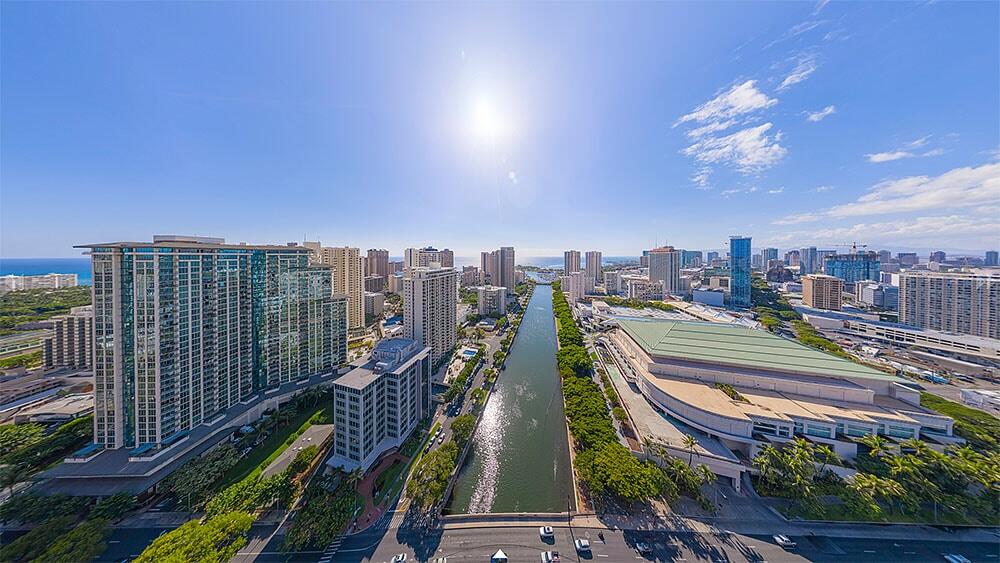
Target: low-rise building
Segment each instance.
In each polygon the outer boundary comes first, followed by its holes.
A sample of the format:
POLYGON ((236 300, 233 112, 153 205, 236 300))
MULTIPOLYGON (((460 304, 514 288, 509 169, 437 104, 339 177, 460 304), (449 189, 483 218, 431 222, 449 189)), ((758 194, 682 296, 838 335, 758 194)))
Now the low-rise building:
POLYGON ((53 317, 49 320, 52 324, 52 331, 50 335, 43 339, 43 367, 48 370, 60 368, 81 369, 86 369, 92 366, 93 343, 92 339, 93 327, 93 306, 72 307, 70 314, 53 317))
POLYGON ((59 288, 74 287, 78 285, 78 278, 77 274, 69 274, 49 273, 51 274, 19 276, 21 275, 8 275, 0 276, 0 294, 11 291, 41 289, 52 289, 59 288))
POLYGON ((648 400, 669 415, 713 437, 750 460, 766 443, 787 441, 798 435, 827 445, 848 460, 857 453, 856 438, 877 433, 896 439, 921 438, 948 444, 961 441, 952 437, 954 420, 920 407, 918 392, 904 385, 904 379, 843 359, 764 331, 729 325, 696 322, 619 320, 607 341, 618 358, 626 365, 627 378, 631 378, 648 400))
POLYGON ((335 432, 333 454, 327 463, 332 467, 340 467, 347 471, 358 469, 365 471, 384 454, 402 445, 423 418, 431 412, 431 347, 422 347, 415 340, 404 338, 391 338, 378 342, 371 355, 355 365, 353 369, 333 383, 335 432))
POLYGON ((623 276, 623 282, 625 286, 625 296, 630 299, 649 300, 662 299, 664 296, 663 283, 659 281, 652 281, 644 276, 623 276))
POLYGON ((60 397, 21 409, 14 416, 15 425, 29 422, 46 424, 67 422, 93 412, 94 404, 93 394, 87 393, 85 394, 73 394, 60 397))
POLYGON ((725 297, 725 292, 721 289, 699 289, 697 288, 692 291, 694 302, 716 307, 724 307, 725 297))

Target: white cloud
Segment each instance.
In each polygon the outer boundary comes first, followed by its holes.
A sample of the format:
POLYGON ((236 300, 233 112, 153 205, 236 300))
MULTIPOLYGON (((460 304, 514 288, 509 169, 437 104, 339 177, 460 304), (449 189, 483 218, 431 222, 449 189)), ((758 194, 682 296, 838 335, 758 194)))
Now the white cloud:
POLYGON ((692 139, 701 137, 707 134, 718 132, 730 128, 738 122, 733 119, 723 121, 716 121, 710 122, 706 125, 693 129, 687 132, 687 136, 692 139))
POLYGON ((713 188, 710 184, 710 176, 712 172, 711 168, 706 166, 699 169, 690 179, 695 185, 698 190, 710 190, 713 188))
POLYGON ((747 191, 749 193, 756 193, 758 190, 759 192, 759 187, 755 186, 751 186, 747 191))
POLYGON ((946 150, 941 147, 934 148, 921 153, 914 151, 927 145, 933 135, 928 135, 903 144, 900 148, 890 151, 866 154, 865 156, 869 162, 878 163, 893 161, 906 158, 921 157, 930 157, 939 156, 945 154, 946 150))
POLYGON ((813 191, 817 193, 821 193, 831 191, 834 189, 832 186, 824 185, 825 186, 820 186, 816 187, 813 191))
POLYGON ((824 9, 830 0, 819 0, 813 10, 812 15, 816 15, 824 9))
POLYGON ((800 214, 792 215, 771 222, 772 224, 779 225, 787 225, 798 224, 816 221, 820 219, 819 215, 812 213, 804 213, 800 214))
POLYGON ((834 206, 822 212, 791 216, 777 220, 773 224, 792 224, 818 220, 824 218, 843 218, 872 215, 934 211, 946 209, 970 209, 974 211, 982 207, 995 205, 1000 199, 1000 163, 990 163, 972 167, 956 168, 934 177, 924 176, 913 176, 879 183, 871 187, 868 192, 853 202, 834 206))
POLYGON ((744 190, 738 189, 728 189, 721 192, 720 191, 720 195, 724 197, 730 197, 728 196, 735 194, 740 193, 744 190))
POLYGON ((841 217, 955 208, 966 208, 997 202, 1000 198, 1000 163, 992 163, 974 167, 955 168, 936 177, 916 176, 883 182, 872 187, 869 192, 854 202, 833 207, 827 212, 830 216, 841 217))
POLYGON ((916 241, 925 240, 941 247, 981 247, 984 241, 1000 232, 1000 221, 994 216, 987 219, 960 215, 948 215, 946 216, 923 216, 907 219, 873 223, 861 223, 833 228, 786 232, 780 238, 800 243, 819 244, 836 244, 842 241, 864 239, 870 244, 890 245, 902 243, 911 245, 916 241))
POLYGON ((784 187, 779 187, 781 188, 769 189, 767 193, 771 195, 776 195, 780 194, 784 192, 784 187))
POLYGON ((799 59, 794 69, 786 76, 777 89, 780 92, 807 79, 811 74, 815 72, 818 67, 814 57, 810 56, 804 56, 799 59))
POLYGON ((828 23, 828 20, 807 20, 793 26, 780 37, 772 41, 764 46, 762 50, 766 50, 775 45, 789 39, 799 36, 827 23, 828 23))
POLYGON ((818 122, 822 120, 826 117, 835 113, 836 109, 834 105, 829 105, 819 111, 815 112, 807 112, 807 120, 811 122, 818 122))
POLYGON ((514 171, 509 171, 508 174, 508 178, 511 183, 516 184, 520 181, 519 180, 517 173, 514 171))
POLYGON ((770 135, 766 134, 774 125, 769 122, 758 126, 744 129, 723 137, 712 137, 701 140, 682 150, 683 154, 693 157, 705 164, 726 164, 746 173, 761 171, 774 165, 784 157, 788 151, 779 144, 781 132, 770 135))
POLYGON ((777 99, 771 98, 756 88, 754 80, 749 80, 741 84, 735 85, 710 100, 699 106, 692 112, 681 117, 675 125, 689 121, 704 122, 716 122, 726 120, 741 115, 770 107, 778 103, 777 99))
POLYGON ((908 151, 896 150, 898 151, 865 154, 865 155, 869 162, 878 163, 886 162, 898 160, 915 156, 914 154, 908 151))

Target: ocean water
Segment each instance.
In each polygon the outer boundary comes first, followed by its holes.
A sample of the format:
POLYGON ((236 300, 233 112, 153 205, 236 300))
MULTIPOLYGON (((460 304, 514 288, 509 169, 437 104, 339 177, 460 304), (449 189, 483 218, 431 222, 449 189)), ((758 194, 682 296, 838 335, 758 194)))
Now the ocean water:
POLYGON ((36 275, 52 273, 77 273, 79 285, 91 285, 91 259, 86 257, 78 258, 0 258, 0 275, 36 275))
MULTIPOLYGON (((531 266, 542 268, 562 268, 564 263, 562 256, 537 257, 516 255, 516 265, 531 266)), ((631 262, 637 264, 639 260, 639 256, 602 256, 602 265, 611 265, 631 262)), ((469 265, 480 266, 480 257, 475 257, 455 256, 455 263, 457 267, 469 265)), ((584 256, 581 256, 581 262, 585 262, 584 256)))

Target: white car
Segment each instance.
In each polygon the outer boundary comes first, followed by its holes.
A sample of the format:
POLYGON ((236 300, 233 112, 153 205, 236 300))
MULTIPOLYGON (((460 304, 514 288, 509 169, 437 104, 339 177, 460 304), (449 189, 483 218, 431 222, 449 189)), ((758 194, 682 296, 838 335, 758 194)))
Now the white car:
POLYGON ((949 563, 972 563, 969 559, 962 555, 958 554, 946 554, 942 557, 949 563))
POLYGON ((539 532, 540 538, 545 539, 549 539, 554 537, 553 527, 549 526, 543 526, 539 528, 539 532))
POLYGON ((639 554, 644 555, 652 553, 652 547, 648 543, 642 542, 636 543, 636 550, 639 554))
POLYGON ((541 563, 560 563, 561 559, 560 555, 558 551, 546 551, 541 553, 541 563))
POLYGON ((786 535, 774 535, 773 538, 776 543, 783 548, 788 549, 794 548, 798 545, 786 535))
POLYGON ((407 557, 405 553, 401 553, 396 555, 391 559, 391 563, 401 563, 406 561, 407 557))
POLYGON ((591 548, 589 540, 585 539, 577 539, 574 543, 577 551, 583 553, 590 552, 591 548))

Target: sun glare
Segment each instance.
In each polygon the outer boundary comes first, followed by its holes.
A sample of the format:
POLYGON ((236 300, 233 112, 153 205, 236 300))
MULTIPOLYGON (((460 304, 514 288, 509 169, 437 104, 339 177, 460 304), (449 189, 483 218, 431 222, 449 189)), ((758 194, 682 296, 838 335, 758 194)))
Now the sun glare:
POLYGON ((506 116, 501 112, 493 101, 485 97, 480 97, 472 105, 469 125, 473 136, 478 140, 482 141, 495 142, 501 140, 509 132, 509 122, 506 116))

